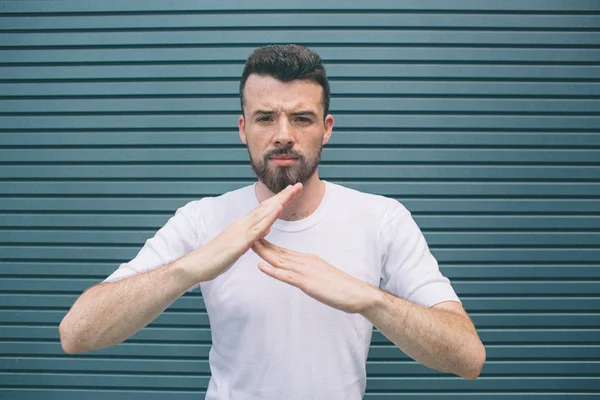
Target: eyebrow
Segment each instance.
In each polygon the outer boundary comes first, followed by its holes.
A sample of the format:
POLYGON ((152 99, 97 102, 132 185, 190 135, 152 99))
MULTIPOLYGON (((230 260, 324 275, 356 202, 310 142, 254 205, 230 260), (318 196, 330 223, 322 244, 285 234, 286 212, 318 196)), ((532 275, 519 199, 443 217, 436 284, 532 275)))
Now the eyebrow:
POLYGON ((274 114, 274 111, 268 110, 257 110, 252 114, 255 115, 259 115, 270 114, 274 114))
POLYGON ((299 112, 294 112, 290 115, 295 116, 306 116, 304 115, 315 117, 316 119, 316 113, 312 111, 297 111, 299 112))
MULTIPOLYGON (((305 111, 301 111, 293 112, 290 114, 293 116, 311 116, 316 118, 316 113, 312 111, 306 110, 305 111)), ((255 111, 254 111, 253 115, 270 115, 275 113, 275 111, 269 110, 257 110, 255 111)))

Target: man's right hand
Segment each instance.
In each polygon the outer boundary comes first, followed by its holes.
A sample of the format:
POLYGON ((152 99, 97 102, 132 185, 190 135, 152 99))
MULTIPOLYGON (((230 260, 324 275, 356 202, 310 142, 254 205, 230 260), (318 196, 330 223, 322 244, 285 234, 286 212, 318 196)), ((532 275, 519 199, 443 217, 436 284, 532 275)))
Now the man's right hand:
POLYGON ((272 225, 280 217, 284 207, 290 203, 301 191, 303 186, 300 182, 290 186, 263 202, 247 215, 237 220, 220 234, 200 248, 184 257, 186 268, 191 274, 194 281, 199 282, 212 280, 228 270, 239 258, 249 250, 254 243, 268 234, 272 225))
POLYGON ((191 252, 170 264, 115 282, 104 283, 90 288, 81 295, 61 322, 59 329, 61 341, 64 351, 70 354, 80 353, 107 347, 121 343, 153 320, 191 287, 199 282, 211 280, 228 270, 256 241, 267 235, 272 225, 281 214, 284 207, 291 202, 302 189, 302 183, 287 188, 262 203, 253 211, 236 221, 218 236, 205 245, 191 252))

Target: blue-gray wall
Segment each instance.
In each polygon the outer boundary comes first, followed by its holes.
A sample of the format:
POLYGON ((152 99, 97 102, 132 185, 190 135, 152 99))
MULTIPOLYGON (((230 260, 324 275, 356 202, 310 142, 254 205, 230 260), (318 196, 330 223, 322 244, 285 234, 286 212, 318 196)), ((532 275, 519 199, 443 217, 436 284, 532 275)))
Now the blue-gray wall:
POLYGON ((451 278, 487 347, 488 359, 482 377, 473 382, 434 372, 409 360, 376 331, 368 364, 368 399, 556 399, 600 396, 600 101, 600 2, 592 0, 322 1, 129 1, 2 1, 0 9, 0 399, 103 399, 200 399, 208 381, 209 326, 200 294, 187 294, 148 327, 118 347, 79 356, 66 356, 61 350, 56 326, 80 293, 112 272, 120 262, 130 259, 180 205, 203 196, 220 194, 253 181, 236 129, 238 81, 244 60, 254 47, 264 44, 294 42, 308 45, 324 57, 331 81, 336 130, 324 153, 321 177, 355 188, 398 198, 414 213, 446 275, 451 278))

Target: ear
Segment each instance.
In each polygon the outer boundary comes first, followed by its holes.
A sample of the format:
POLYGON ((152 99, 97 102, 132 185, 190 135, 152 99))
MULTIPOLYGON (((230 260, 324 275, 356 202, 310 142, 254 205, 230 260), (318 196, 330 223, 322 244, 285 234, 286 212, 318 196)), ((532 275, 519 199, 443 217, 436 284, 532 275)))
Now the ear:
POLYGON ((328 114, 325 119, 324 124, 325 132, 323 138, 322 144, 324 145, 327 144, 330 139, 332 132, 334 124, 334 117, 330 114, 328 114))
POLYGON ((239 116, 238 123, 239 135, 241 140, 243 144, 247 145, 247 141, 245 131, 245 123, 244 116, 242 115, 239 116))

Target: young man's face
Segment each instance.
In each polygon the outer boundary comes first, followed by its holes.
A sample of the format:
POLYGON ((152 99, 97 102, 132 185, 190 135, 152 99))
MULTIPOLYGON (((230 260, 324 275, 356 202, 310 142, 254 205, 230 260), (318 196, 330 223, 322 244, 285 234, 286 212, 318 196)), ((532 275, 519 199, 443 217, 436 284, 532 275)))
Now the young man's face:
POLYGON ((297 80, 289 82, 282 82, 273 77, 251 74, 247 79, 244 90, 244 114, 238 120, 239 131, 242 142, 247 145, 252 167, 257 176, 271 192, 276 193, 284 189, 287 185, 299 182, 305 183, 315 172, 318 166, 323 145, 327 143, 331 134, 334 120, 331 115, 324 116, 322 88, 318 83, 306 80, 297 80))

